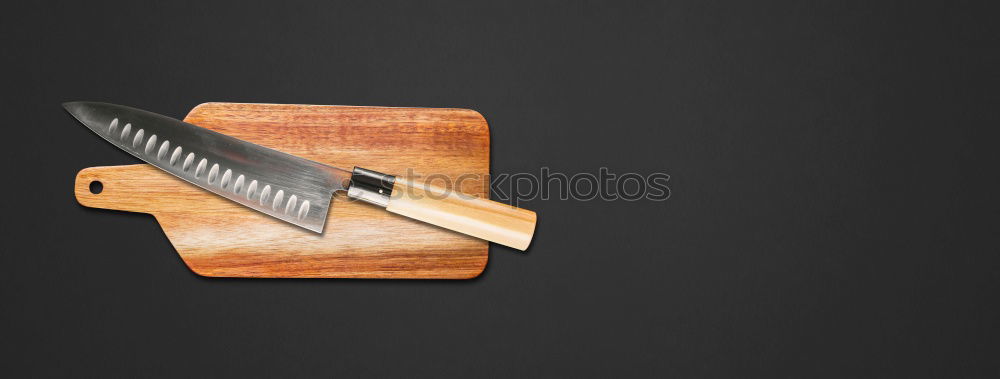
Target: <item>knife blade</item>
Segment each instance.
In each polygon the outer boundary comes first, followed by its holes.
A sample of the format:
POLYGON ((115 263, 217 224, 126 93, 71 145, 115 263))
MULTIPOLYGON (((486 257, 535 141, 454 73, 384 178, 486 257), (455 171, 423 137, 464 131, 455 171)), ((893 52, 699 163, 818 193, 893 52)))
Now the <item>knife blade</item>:
POLYGON ((62 105, 68 112, 92 131, 114 145, 142 160, 199 187, 271 216, 318 233, 323 231, 333 193, 338 190, 344 190, 351 175, 349 171, 326 165, 241 140, 168 117, 139 109, 113 104, 93 102, 70 102, 62 105))
POLYGON ((97 102, 69 102, 62 104, 66 110, 89 129, 109 142, 140 159, 201 188, 268 215, 318 233, 323 232, 334 192, 346 190, 347 197, 380 206, 391 212, 469 235, 523 250, 529 245, 533 235, 536 217, 534 212, 491 201, 462 194, 419 182, 357 167, 349 171, 271 149, 148 111, 120 105, 97 102))

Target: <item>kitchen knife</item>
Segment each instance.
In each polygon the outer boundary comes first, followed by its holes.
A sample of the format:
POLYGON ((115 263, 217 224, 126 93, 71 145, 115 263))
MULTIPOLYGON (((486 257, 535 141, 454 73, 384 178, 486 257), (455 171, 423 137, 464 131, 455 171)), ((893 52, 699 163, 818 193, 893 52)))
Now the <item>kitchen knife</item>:
POLYGON ((322 234, 334 192, 345 191, 348 198, 356 199, 382 207, 388 211, 465 234, 522 250, 527 249, 533 235, 536 219, 534 212, 460 193, 406 178, 402 178, 359 167, 349 171, 274 150, 158 114, 125 106, 95 102, 71 102, 62 104, 68 112, 91 130, 113 144, 148 163, 204 189, 261 212, 318 233, 322 234))

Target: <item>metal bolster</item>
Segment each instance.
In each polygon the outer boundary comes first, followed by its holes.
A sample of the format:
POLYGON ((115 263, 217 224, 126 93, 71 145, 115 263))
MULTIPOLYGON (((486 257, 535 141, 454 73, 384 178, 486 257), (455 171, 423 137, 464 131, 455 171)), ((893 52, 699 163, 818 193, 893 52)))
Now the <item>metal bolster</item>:
POLYGON ((357 199, 383 207, 387 207, 395 180, 395 176, 384 174, 376 171, 364 169, 359 167, 354 167, 347 194, 349 198, 357 199))

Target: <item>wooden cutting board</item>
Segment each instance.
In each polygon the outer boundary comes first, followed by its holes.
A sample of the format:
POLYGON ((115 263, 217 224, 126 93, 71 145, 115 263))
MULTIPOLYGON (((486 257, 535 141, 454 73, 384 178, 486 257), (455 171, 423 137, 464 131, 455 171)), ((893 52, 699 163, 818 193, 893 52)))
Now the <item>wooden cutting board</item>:
MULTIPOLYGON (((212 194, 147 164, 87 168, 78 173, 75 185, 76 198, 83 206, 153 214, 185 264, 199 276, 222 277, 331 278, 473 278, 482 272, 488 260, 488 242, 395 215, 374 206, 349 200, 341 194, 335 195, 323 235, 279 221, 212 194), (89 186, 94 181, 102 182, 103 192, 92 194, 89 186)), ((349 169, 356 165, 399 176, 415 176, 429 179, 433 174, 454 179, 461 177, 461 192, 488 198, 489 148, 488 124, 477 111, 458 109, 407 108, 223 103, 206 103, 193 108, 184 121, 252 142, 323 163, 349 169)), ((443 178, 431 181, 442 186, 443 178)))

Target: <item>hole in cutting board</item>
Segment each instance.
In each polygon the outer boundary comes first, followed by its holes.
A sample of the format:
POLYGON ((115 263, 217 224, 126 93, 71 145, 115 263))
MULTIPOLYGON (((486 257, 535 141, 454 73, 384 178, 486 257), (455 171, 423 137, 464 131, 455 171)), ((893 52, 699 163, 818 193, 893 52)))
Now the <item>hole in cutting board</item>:
POLYGON ((89 189, 92 194, 100 194, 103 190, 103 183, 99 181, 91 181, 89 185, 89 189))

